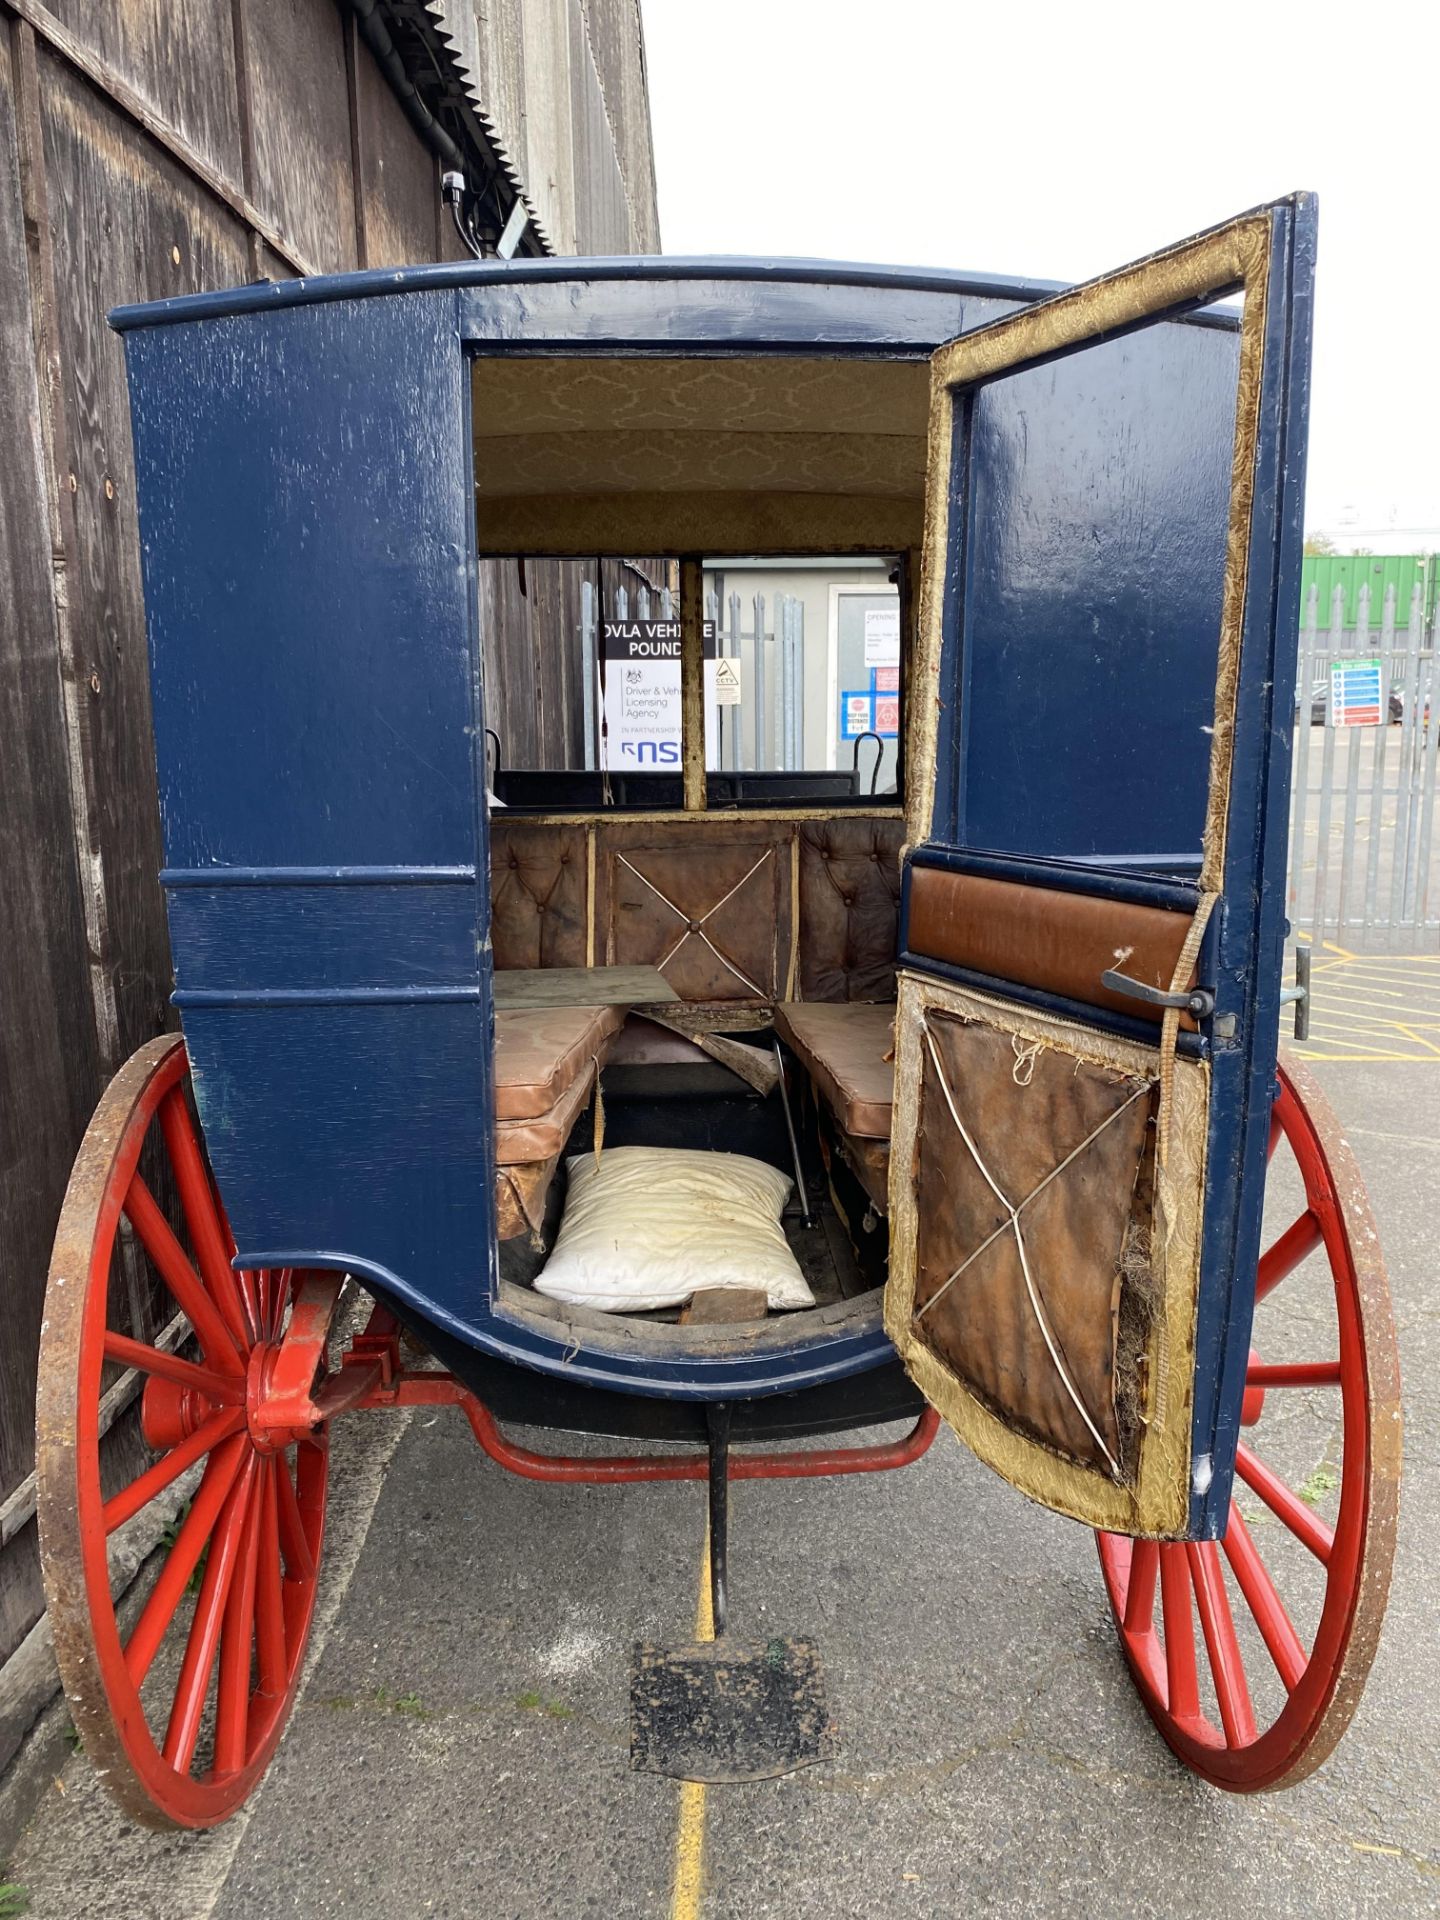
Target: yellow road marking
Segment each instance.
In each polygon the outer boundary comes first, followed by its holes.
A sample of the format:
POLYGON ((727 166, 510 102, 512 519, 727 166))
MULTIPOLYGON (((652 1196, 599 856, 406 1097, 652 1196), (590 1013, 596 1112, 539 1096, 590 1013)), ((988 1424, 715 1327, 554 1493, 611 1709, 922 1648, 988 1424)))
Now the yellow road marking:
POLYGON ((1421 1064, 1440 1060, 1440 975, 1436 971, 1440 956, 1362 955, 1328 941, 1314 950, 1313 974, 1316 983, 1309 1042, 1295 1050, 1307 1060, 1421 1064))
MULTIPOLYGON (((671 1906, 671 1920, 698 1920, 703 1895, 706 1788, 703 1783, 681 1782, 671 1906)), ((695 1628, 696 1642, 707 1642, 715 1639, 711 1595, 711 1576, 708 1523, 701 1565, 695 1628)))

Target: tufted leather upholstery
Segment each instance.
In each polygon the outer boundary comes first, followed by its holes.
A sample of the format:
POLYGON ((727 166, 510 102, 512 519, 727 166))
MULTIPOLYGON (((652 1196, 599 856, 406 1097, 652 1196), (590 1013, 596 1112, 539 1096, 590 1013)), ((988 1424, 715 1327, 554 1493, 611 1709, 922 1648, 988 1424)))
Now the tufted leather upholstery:
POLYGON ((805 1001, 873 1001, 894 999, 900 876, 898 856, 904 830, 900 821, 840 818, 800 825, 799 946, 799 993, 805 1001))
POLYGON ((838 816, 830 820, 749 819, 739 816, 637 820, 618 815, 570 825, 498 813, 491 820, 492 934, 496 967, 658 964, 686 1003, 765 1005, 791 995, 807 1001, 893 1000, 902 823, 895 819, 838 816), (592 872, 596 897, 586 897, 592 872))
POLYGON ((509 820, 497 814, 491 820, 492 939, 495 965, 500 968, 574 967, 587 964, 587 848, 585 827, 509 820))

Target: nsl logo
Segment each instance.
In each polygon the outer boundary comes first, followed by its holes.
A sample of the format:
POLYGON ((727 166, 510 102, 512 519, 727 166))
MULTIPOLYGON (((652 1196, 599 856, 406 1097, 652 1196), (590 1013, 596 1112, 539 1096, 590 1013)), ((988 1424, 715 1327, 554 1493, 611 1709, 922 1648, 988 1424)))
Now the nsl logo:
POLYGON ((639 742, 624 741, 621 747, 622 755, 634 757, 639 765, 651 762, 663 764, 677 764, 680 759, 680 748, 678 742, 644 740, 639 742))

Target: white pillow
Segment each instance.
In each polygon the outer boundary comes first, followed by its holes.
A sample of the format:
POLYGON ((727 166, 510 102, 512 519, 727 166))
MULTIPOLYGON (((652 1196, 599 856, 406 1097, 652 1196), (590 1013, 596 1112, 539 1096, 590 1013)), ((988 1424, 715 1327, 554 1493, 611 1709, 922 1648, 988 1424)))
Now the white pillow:
POLYGON ((681 1304, 702 1288, 764 1288, 771 1309, 806 1308, 816 1303, 781 1229, 780 1215, 793 1182, 785 1175, 752 1157, 702 1150, 623 1147, 580 1156, 568 1160, 568 1193, 556 1245, 534 1285, 538 1292, 563 1302, 613 1312, 634 1312, 681 1304))

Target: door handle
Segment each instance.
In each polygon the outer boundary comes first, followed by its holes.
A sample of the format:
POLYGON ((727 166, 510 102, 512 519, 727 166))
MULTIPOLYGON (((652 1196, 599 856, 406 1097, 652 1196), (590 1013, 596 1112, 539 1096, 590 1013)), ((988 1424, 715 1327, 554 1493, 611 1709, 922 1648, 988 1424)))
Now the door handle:
POLYGON ((1197 1020, 1207 1018, 1213 1011, 1215 1002, 1213 992, 1202 987, 1183 991, 1168 991, 1137 980, 1115 969, 1109 969, 1101 975, 1102 985, 1112 992, 1163 1009, 1173 1009, 1188 1013, 1197 1020))

